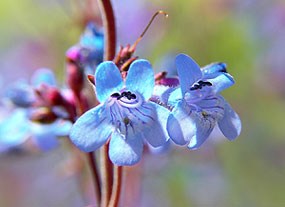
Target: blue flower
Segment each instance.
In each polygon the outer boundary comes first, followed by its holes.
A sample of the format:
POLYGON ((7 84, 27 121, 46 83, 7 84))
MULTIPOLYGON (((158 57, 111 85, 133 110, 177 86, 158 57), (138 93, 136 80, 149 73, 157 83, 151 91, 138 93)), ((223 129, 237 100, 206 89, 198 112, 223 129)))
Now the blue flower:
POLYGON ((8 99, 16 106, 21 107, 25 107, 23 108, 29 107, 34 103, 36 98, 32 87, 24 80, 20 80, 10 85, 12 86, 9 86, 5 94, 8 99))
POLYGON ((53 149, 59 146, 60 142, 59 141, 59 137, 64 137, 69 135, 70 130, 72 126, 72 123, 68 121, 60 120, 59 119, 54 122, 49 124, 44 124, 36 123, 29 121, 30 132, 32 140, 37 147, 41 150, 44 151, 48 151, 53 149))
POLYGON ((212 64, 200 69, 197 63, 188 56, 184 54, 179 54, 176 58, 176 65, 181 87, 172 92, 167 103, 174 106, 174 107, 167 121, 167 129, 170 137, 176 144, 181 145, 188 144, 188 149, 196 149, 200 147, 209 136, 217 122, 223 134, 230 140, 232 140, 239 136, 241 129, 241 122, 237 114, 219 93, 223 90, 233 85, 235 80, 226 71, 226 65, 223 63, 212 64))
POLYGON ((109 155, 112 162, 117 165, 132 165, 136 163, 141 159, 145 138, 149 144, 155 147, 162 146, 168 139, 166 128, 166 123, 169 112, 167 109, 154 103, 148 101, 152 94, 154 86, 154 76, 153 71, 149 62, 145 60, 136 60, 131 64, 125 81, 124 82, 119 70, 113 62, 109 61, 103 62, 97 68, 95 74, 96 90, 97 98, 101 104, 83 114, 75 123, 71 131, 70 137, 72 141, 77 147, 86 152, 94 151, 107 142, 110 136, 109 155))
POLYGON ((103 33, 94 23, 90 22, 91 23, 88 23, 82 35, 81 35, 79 43, 69 49, 66 53, 67 58, 72 62, 76 62, 79 66, 83 67, 86 74, 92 74, 94 73, 94 69, 97 65, 103 61, 104 41, 104 37, 103 33))
POLYGON ((5 121, 0 122, 0 152, 7 151, 14 148, 19 147, 30 138, 36 147, 43 151, 51 150, 59 146, 59 142, 58 137, 67 136, 69 133, 72 125, 71 122, 60 120, 55 121, 54 123, 48 124, 43 124, 35 123, 29 120, 28 115, 28 111, 24 109, 16 109, 11 115, 5 118, 5 121))
POLYGON ((21 80, 17 81, 9 86, 6 92, 6 98, 7 98, 16 106, 25 108, 30 107, 35 103, 36 99, 35 92, 34 94, 34 89, 39 87, 43 84, 45 85, 54 86, 56 85, 56 81, 53 73, 50 69, 46 68, 40 68, 36 70, 31 79, 31 84, 30 84, 25 80, 21 80))
MULTIPOLYGON (((0 122, 0 151, 6 151, 13 148, 18 147, 30 138, 35 145, 41 150, 45 151, 53 149, 59 145, 58 136, 68 136, 71 126, 71 122, 58 119, 51 123, 45 124, 35 123, 30 120, 31 112, 38 110, 51 110, 52 113, 57 114, 61 113, 61 109, 56 107, 52 107, 49 109, 46 107, 34 107, 33 105, 39 104, 34 92, 35 88, 39 89, 43 86, 42 90, 47 91, 47 87, 54 87, 56 83, 54 75, 51 70, 44 68, 39 68, 33 75, 31 79, 31 85, 26 82, 21 81, 14 83, 8 90, 6 99, 7 98, 17 107, 22 107, 13 110, 11 114, 5 116, 5 119, 0 122)), ((47 102, 43 103, 47 105, 47 102)))

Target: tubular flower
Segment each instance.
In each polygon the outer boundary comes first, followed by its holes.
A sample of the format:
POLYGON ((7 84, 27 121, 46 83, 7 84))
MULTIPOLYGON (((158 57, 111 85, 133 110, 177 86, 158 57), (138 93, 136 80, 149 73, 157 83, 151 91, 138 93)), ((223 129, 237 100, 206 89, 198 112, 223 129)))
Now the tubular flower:
POLYGON ((84 68, 85 73, 88 74, 92 74, 94 73, 94 69, 97 65, 103 61, 104 41, 104 35, 100 28, 95 25, 95 24, 91 22, 86 25, 86 26, 85 30, 81 36, 79 42, 75 45, 70 48, 66 53, 66 56, 69 62, 77 63, 80 67, 84 68))
MULTIPOLYGON (((44 87, 45 91, 50 87, 54 87, 56 84, 55 76, 51 70, 46 68, 41 68, 36 70, 31 79, 31 84, 22 81, 14 83, 8 90, 7 97, 15 106, 20 107, 13 110, 13 113, 3 119, 5 120, 0 121, 0 152, 19 147, 30 138, 37 148, 43 151, 47 151, 53 149, 59 145, 58 137, 68 135, 71 127, 71 122, 59 119, 55 120, 53 119, 44 124, 40 123, 35 123, 31 121, 31 115, 34 110, 41 115, 41 112, 52 112, 52 114, 60 115, 60 113, 64 113, 59 107, 51 107, 50 111, 47 107, 36 107, 38 101, 39 101, 35 93, 35 88, 39 89, 40 87, 44 87)), ((44 102, 47 104, 48 100, 44 102)))
POLYGON ((166 123, 169 111, 163 107, 154 103, 148 101, 152 94, 155 85, 153 71, 149 62, 145 60, 136 60, 131 65, 125 81, 124 82, 119 70, 113 62, 107 61, 100 64, 97 68, 95 73, 96 91, 97 98, 101 104, 83 114, 75 123, 71 131, 70 137, 72 141, 77 147, 86 152, 94 151, 107 142, 110 136, 109 157, 113 163, 119 165, 132 165, 138 162, 141 158, 143 149, 144 139, 146 139, 148 143, 154 147, 162 146, 168 139, 166 128, 166 123))
POLYGON ((219 93, 221 91, 233 85, 234 81, 231 75, 226 72, 226 65, 223 63, 215 63, 207 66, 201 69, 195 61, 185 54, 179 54, 176 58, 176 66, 181 86, 171 93, 169 98, 168 103, 174 107, 167 121, 167 129, 170 137, 176 144, 181 145, 188 144, 188 149, 197 149, 202 145, 209 136, 217 122, 223 134, 230 140, 232 140, 239 136, 241 129, 241 122, 237 114, 219 93))

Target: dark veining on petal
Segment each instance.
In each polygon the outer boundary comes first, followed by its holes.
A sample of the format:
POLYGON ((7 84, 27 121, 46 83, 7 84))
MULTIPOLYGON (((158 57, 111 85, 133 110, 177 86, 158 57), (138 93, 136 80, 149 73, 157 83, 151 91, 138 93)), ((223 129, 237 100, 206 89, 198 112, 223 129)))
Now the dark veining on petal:
POLYGON ((122 106, 124 108, 128 110, 130 114, 131 114, 136 118, 143 123, 147 123, 144 121, 134 113, 132 112, 130 108, 122 106))
POLYGON ((133 125, 131 121, 130 124, 130 125, 133 131, 133 134, 135 134, 135 130, 133 125))
POLYGON ((114 125, 115 115, 113 111, 111 106, 110 109, 110 113, 112 121, 112 122, 114 125))
POLYGON ((143 108, 151 111, 152 113, 153 109, 154 108, 149 108, 145 105, 141 105, 142 108, 143 106, 143 108))
POLYGON ((137 111, 142 115, 146 117, 147 117, 153 121, 154 121, 154 118, 153 117, 142 112, 137 108, 134 109, 137 111))

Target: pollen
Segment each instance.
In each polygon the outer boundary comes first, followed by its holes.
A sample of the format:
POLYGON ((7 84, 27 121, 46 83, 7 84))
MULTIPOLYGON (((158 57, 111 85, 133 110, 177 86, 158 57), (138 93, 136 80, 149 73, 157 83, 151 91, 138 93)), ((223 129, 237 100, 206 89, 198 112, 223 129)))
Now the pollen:
POLYGON ((205 119, 208 115, 207 112, 203 111, 202 112, 202 115, 205 119))
POLYGON ((127 125, 130 123, 130 119, 127 117, 126 116, 123 120, 124 124, 127 125))

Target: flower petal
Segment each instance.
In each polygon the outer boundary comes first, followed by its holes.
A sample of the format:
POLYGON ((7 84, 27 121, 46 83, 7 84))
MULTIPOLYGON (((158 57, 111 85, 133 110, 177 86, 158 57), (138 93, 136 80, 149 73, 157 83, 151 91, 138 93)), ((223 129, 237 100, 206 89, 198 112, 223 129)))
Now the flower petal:
POLYGON ((154 147, 158 147, 164 145, 167 140, 169 139, 168 137, 168 133, 166 129, 167 117, 168 119, 169 112, 167 109, 157 104, 155 104, 150 102, 146 105, 149 107, 152 107, 154 111, 154 114, 153 112, 152 116, 154 120, 149 127, 145 127, 142 132, 145 139, 154 147))
POLYGON ((200 110, 205 112, 209 115, 213 117, 217 120, 220 120, 224 115, 224 109, 225 101, 223 97, 221 96, 209 96, 196 103, 196 107, 200 110))
POLYGON ((105 113, 105 109, 104 106, 100 105, 96 107, 92 109, 91 109, 84 114, 76 121, 71 130, 70 137, 71 141, 80 149, 83 151, 88 152, 93 151, 97 149, 103 145, 108 139, 113 130, 113 126, 111 125, 110 121, 105 113))
POLYGON ((233 85, 235 82, 233 78, 230 74, 226 73, 221 73, 221 74, 212 79, 208 79, 208 81, 212 83, 212 89, 214 93, 218 93, 233 85))
POLYGON ((54 127, 56 136, 68 136, 72 127, 72 123, 69 121, 68 121, 59 120, 55 122, 55 126, 54 127))
POLYGON ((226 137, 230 140, 233 140, 240 135, 241 129, 241 121, 238 115, 226 101, 225 104, 224 115, 222 119, 218 121, 218 124, 220 129, 224 135, 226 137))
POLYGON ((201 68, 201 70, 203 74, 203 78, 206 79, 211 79, 216 77, 222 73, 227 73, 227 66, 226 64, 222 62, 217 62, 219 63, 212 63, 201 68))
POLYGON ((17 106, 27 108, 25 107, 30 107, 34 102, 36 99, 35 94, 33 88, 24 81, 17 81, 16 83, 10 86, 6 92, 6 96, 17 106))
POLYGON ((193 137, 196 132, 196 128, 195 123, 192 117, 193 112, 189 106, 187 105, 185 101, 181 101, 177 103, 172 112, 169 116, 167 122, 167 130, 171 139, 173 140, 173 142, 179 145, 184 145, 193 137))
POLYGON ((32 139, 41 150, 46 151, 51 150, 55 148, 59 145, 59 142, 54 132, 56 130, 56 126, 53 124, 48 124, 44 125, 36 123, 31 123, 30 122, 33 135, 32 139))
POLYGON ((119 70, 115 64, 111 61, 107 61, 100 64, 99 65, 96 70, 95 74, 95 78, 96 90, 97 98, 101 103, 105 101, 110 95, 121 90, 123 86, 123 81, 119 70))
POLYGON ((205 115, 201 113, 196 113, 196 115, 192 117, 195 121, 196 127, 196 133, 190 141, 189 145, 188 143, 188 148, 191 149, 198 149, 205 141, 209 136, 213 130, 215 126, 216 122, 216 118, 210 115, 205 115))
POLYGON ((193 115, 193 119, 196 125, 196 135, 191 139, 189 144, 188 147, 190 149, 196 149, 200 147, 205 141, 208 138, 216 124, 216 122, 220 120, 224 115, 224 103, 225 103, 224 99, 220 96, 210 96, 197 103, 196 108, 197 106, 196 112, 194 117, 193 115))
POLYGON ((169 152, 171 148, 171 143, 170 139, 161 146, 157 147, 153 147, 153 146, 149 144, 147 145, 149 150, 151 154, 161 154, 169 152))
POLYGON ((142 155, 143 149, 143 141, 141 133, 130 133, 128 137, 126 137, 126 138, 116 131, 112 134, 112 136, 110 141, 109 152, 109 156, 112 162, 117 165, 122 166, 128 165, 127 166, 133 165, 140 161, 142 155))
POLYGON ((37 87, 38 87, 42 84, 45 84, 51 86, 56 86, 56 80, 54 74, 52 70, 47 68, 41 68, 36 70, 31 79, 31 82, 32 86, 37 87))
MULTIPOLYGON (((163 104, 167 105, 167 104, 170 94, 176 89, 171 87, 160 85, 155 85, 153 93, 151 99, 152 101, 157 103, 159 102, 163 104)), ((181 93, 180 91, 180 95, 181 97, 181 93)))
POLYGON ((126 86, 129 90, 138 92, 143 95, 146 101, 150 98, 153 92, 154 86, 155 85, 154 74, 151 64, 146 60, 135 60, 130 66, 126 80, 126 86))
POLYGON ((23 143, 28 139, 30 132, 30 127, 28 123, 27 113, 26 110, 20 109, 16 109, 11 116, 10 116, 3 120, 0 124, 0 141, 1 149, 5 149, 6 150, 10 148, 15 147, 23 143))
POLYGON ((181 88, 178 88, 176 89, 170 93, 167 104, 171 106, 175 106, 183 97, 182 98, 181 88))
POLYGON ((180 83, 182 92, 183 96, 184 95, 194 82, 198 81, 202 77, 202 73, 199 66, 192 58, 187 55, 183 54, 180 54, 176 56, 176 65, 180 83))

